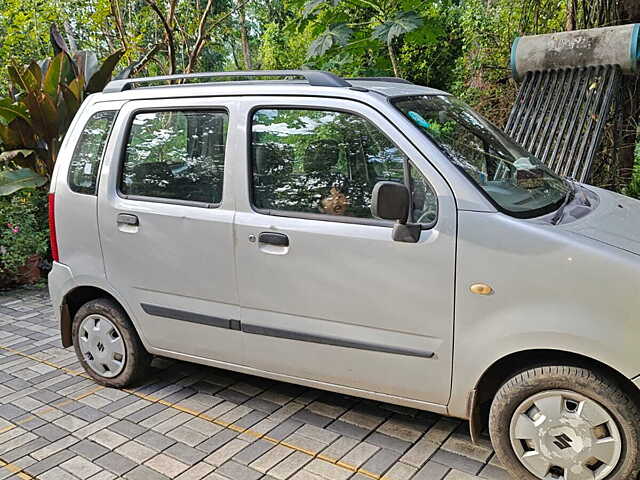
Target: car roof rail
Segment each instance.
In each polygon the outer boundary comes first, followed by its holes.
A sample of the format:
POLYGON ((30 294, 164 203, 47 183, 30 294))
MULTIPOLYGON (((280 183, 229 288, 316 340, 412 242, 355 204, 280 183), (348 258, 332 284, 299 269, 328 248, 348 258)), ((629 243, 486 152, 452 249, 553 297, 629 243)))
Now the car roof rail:
POLYGON ((394 83, 409 84, 413 85, 413 82, 402 78, 396 77, 349 77, 344 80, 363 81, 374 81, 394 83))
POLYGON ((302 77, 306 79, 309 85, 331 87, 349 87, 352 85, 342 78, 330 72, 314 70, 255 70, 249 71, 209 72, 135 78, 119 79, 113 80, 108 83, 103 90, 103 93, 109 93, 120 92, 131 89, 133 84, 195 79, 204 79, 226 77, 302 77))

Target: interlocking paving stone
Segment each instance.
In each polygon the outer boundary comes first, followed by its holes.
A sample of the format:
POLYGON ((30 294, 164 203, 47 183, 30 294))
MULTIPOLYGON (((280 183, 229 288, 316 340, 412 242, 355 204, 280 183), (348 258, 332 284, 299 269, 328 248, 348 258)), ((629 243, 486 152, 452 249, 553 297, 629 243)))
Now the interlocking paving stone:
POLYGON ((232 459, 247 466, 249 464, 267 452, 271 449, 274 448, 274 444, 265 440, 260 439, 255 442, 249 445, 245 448, 238 452, 232 459))
POLYGON ((413 480, 442 480, 447 474, 451 469, 451 468, 442 464, 438 463, 434 461, 429 461, 418 471, 413 480))
POLYGON ((483 478, 495 480, 512 480, 512 477, 504 469, 491 464, 487 464, 481 471, 479 474, 480 477, 483 478))
POLYGON ((12 463, 21 458, 43 447, 49 443, 49 441, 43 438, 36 438, 26 444, 14 449, 7 451, 2 454, 2 459, 7 462, 12 463))
POLYGON ((483 465, 482 463, 467 457, 444 450, 438 450, 432 458, 433 460, 459 470, 475 475, 480 471, 483 465))
POLYGON ((217 473, 232 480, 257 480, 262 477, 262 473, 240 464, 233 461, 229 461, 216 470, 216 474, 217 473))
POLYGON ((237 432, 230 430, 225 429, 216 434, 196 447, 197 448, 207 453, 212 453, 223 445, 231 441, 237 436, 237 432))
POLYGON ((193 465, 205 458, 206 453, 191 447, 185 444, 178 442, 173 445, 163 452, 188 465, 193 465))
POLYGON ((281 445, 277 445, 268 451, 250 464, 251 468, 259 471, 265 473, 294 452, 290 449, 281 445))
POLYGON ((141 464, 148 460, 157 454, 157 452, 141 444, 134 441, 130 441, 118 447, 115 452, 124 456, 137 463, 141 464))
POLYGON ((79 478, 84 479, 88 478, 97 473, 102 469, 91 462, 80 456, 76 456, 71 458, 60 465, 61 468, 74 475, 79 478))
POLYGON ((75 480, 78 478, 73 475, 58 467, 56 467, 43 473, 38 477, 43 480, 75 480))
POLYGON ((381 449, 362 465, 362 469, 376 475, 381 475, 391 467, 400 456, 400 454, 394 451, 386 449, 381 449))
POLYGON ((70 450, 90 460, 93 460, 106 454, 109 450, 101 445, 98 444, 90 440, 85 439, 75 444, 70 447, 70 450))
POLYGON ((355 439, 361 440, 371 433, 370 431, 361 427, 345 422, 338 420, 329 425, 327 428, 331 431, 344 435, 348 436, 355 439))
POLYGON ((239 452, 249 445, 247 442, 236 438, 225 444, 218 449, 206 458, 205 459, 206 462, 217 467, 222 465, 229 460, 239 452))
POLYGON ((159 434, 153 431, 148 431, 136 438, 136 441, 140 443, 158 451, 162 451, 170 446, 175 443, 175 440, 169 438, 159 434))
POLYGON ((415 467, 405 464, 401 462, 396 462, 384 475, 385 479, 392 480, 409 480, 418 471, 415 467))
POLYGON ((9 420, 13 419, 17 417, 25 415, 27 412, 20 408, 10 404, 6 404, 4 405, 0 405, 0 418, 3 418, 9 420))
MULTIPOLYGON (((180 480, 370 480, 369 474, 384 475, 385 480, 465 480, 470 479, 507 480, 486 436, 477 445, 471 444, 466 423, 416 410, 167 359, 155 359, 148 380, 133 392, 99 387, 84 375, 72 349, 61 349, 57 325, 45 290, 26 289, 0 294, 0 346, 13 348, 77 372, 72 374, 0 348, 0 430, 10 428, 0 435, 0 459, 18 466, 39 480, 52 480, 69 478, 95 480, 176 478, 180 480), (215 423, 233 423, 238 432, 215 423), (318 453, 317 459, 305 452, 318 453)), ((13 476, 0 467, 0 480, 13 476)))
POLYGON ((146 432, 146 429, 127 420, 121 420, 110 425, 109 429, 124 436, 128 438, 134 438, 146 432))
POLYGON ((165 480, 170 478, 150 468, 143 465, 141 465, 131 470, 125 474, 124 478, 128 480, 165 480))
POLYGON ((170 478, 173 478, 188 469, 188 465, 185 464, 166 455, 161 453, 145 463, 145 465, 170 478))
POLYGON ((408 442, 376 432, 374 432, 366 438, 367 442, 378 446, 382 448, 386 448, 392 450, 401 454, 405 452, 410 448, 412 444, 408 442))
POLYGON ((131 460, 117 453, 113 452, 110 452, 94 461, 95 463, 116 474, 120 476, 136 467, 137 464, 131 460))
POLYGON ((34 476, 38 476, 43 473, 49 470, 62 463, 70 458, 74 457, 73 453, 67 450, 65 450, 54 454, 29 466, 24 469, 27 474, 34 476))

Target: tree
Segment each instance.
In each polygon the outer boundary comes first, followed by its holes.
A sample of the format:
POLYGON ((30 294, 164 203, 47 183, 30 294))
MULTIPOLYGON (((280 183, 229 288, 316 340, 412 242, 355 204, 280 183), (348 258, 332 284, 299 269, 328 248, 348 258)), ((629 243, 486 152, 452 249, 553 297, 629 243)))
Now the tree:
POLYGON ((10 95, 0 100, 0 140, 3 152, 0 156, 0 195, 7 195, 24 187, 40 186, 45 183, 52 174, 61 143, 74 116, 87 95, 102 90, 111 77, 113 71, 124 51, 117 51, 108 56, 103 63, 99 63, 95 52, 81 50, 72 53, 54 25, 50 33, 55 56, 38 62, 32 61, 27 67, 11 66, 7 70, 10 78, 10 95))
POLYGON ((349 54, 360 56, 382 44, 385 48, 394 76, 401 76, 402 70, 397 57, 397 43, 411 33, 410 41, 432 41, 441 33, 432 25, 425 23, 424 17, 417 11, 411 8, 420 5, 413 1, 395 2, 387 2, 383 0, 307 0, 303 7, 303 25, 305 25, 304 19, 312 19, 320 31, 310 46, 308 53, 310 58, 320 57, 326 54, 336 54, 336 50, 341 50, 342 55, 349 54))
MULTIPOLYGON (((609 159, 604 163, 614 166, 614 171, 608 173, 607 178, 599 180, 609 186, 620 188, 630 181, 634 168, 636 145, 638 141, 638 126, 640 119, 640 102, 638 98, 640 91, 640 79, 635 75, 623 77, 619 112, 622 123, 620 131, 618 124, 610 127, 609 137, 612 138, 612 144, 608 150, 609 159)), ((636 0, 618 0, 614 2, 607 0, 567 0, 567 29, 576 29, 593 28, 612 25, 636 23, 640 22, 640 2, 636 0)))

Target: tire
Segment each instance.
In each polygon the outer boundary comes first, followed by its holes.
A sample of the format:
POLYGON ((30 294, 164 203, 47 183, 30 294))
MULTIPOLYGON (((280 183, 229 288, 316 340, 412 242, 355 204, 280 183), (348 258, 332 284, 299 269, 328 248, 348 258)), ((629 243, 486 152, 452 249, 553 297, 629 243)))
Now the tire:
POLYGON ((495 396, 491 406, 489 418, 489 431, 498 458, 516 480, 538 480, 546 477, 534 471, 542 472, 549 465, 548 478, 565 479, 564 467, 559 463, 568 462, 577 465, 569 478, 579 480, 588 477, 586 468, 590 468, 596 480, 630 480, 638 478, 640 470, 640 410, 636 401, 605 376, 589 369, 567 366, 545 366, 530 369, 516 375, 503 384, 495 396), (607 442, 611 447, 605 455, 603 451, 585 460, 585 456, 595 453, 595 442, 607 442), (533 420, 534 430, 529 429, 529 420, 533 420), (529 462, 530 468, 525 467, 525 462, 529 462))
POLYGON ((136 384, 144 378, 149 369, 151 357, 144 347, 133 325, 124 311, 118 304, 111 300, 104 298, 87 301, 74 316, 72 327, 72 336, 75 352, 86 373, 100 385, 116 388, 122 388, 136 384), (113 347, 109 346, 105 347, 108 340, 113 347))

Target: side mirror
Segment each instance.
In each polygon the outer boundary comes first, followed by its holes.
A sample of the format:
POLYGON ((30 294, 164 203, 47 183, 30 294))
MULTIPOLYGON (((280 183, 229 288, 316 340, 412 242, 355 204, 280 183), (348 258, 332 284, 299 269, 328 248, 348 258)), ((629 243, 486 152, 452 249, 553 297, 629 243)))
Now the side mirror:
POLYGON ((409 215, 410 201, 410 194, 408 188, 403 184, 390 181, 380 181, 375 184, 372 193, 372 204, 371 209, 374 216, 381 219, 388 220, 395 220, 402 224, 406 223, 409 215))
POLYGON ((392 237, 394 241, 413 243, 417 243, 419 239, 421 230, 420 225, 407 223, 411 202, 411 196, 409 190, 404 184, 388 181, 379 181, 374 187, 372 194, 372 204, 371 209, 374 216, 381 219, 390 220, 395 220, 396 223, 393 228, 392 237))

